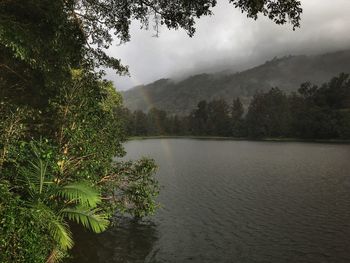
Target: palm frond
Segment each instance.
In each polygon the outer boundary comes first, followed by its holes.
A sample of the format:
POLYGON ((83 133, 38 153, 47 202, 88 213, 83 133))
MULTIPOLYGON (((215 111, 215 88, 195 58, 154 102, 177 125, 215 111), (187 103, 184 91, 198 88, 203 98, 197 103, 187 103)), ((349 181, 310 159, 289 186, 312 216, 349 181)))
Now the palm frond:
POLYGON ((57 217, 50 219, 48 226, 50 233, 59 246, 64 250, 68 249, 73 247, 74 242, 73 244, 72 234, 67 223, 66 223, 58 217, 57 217))
POLYGON ((72 248, 73 244, 72 234, 67 223, 64 221, 62 216, 44 204, 40 202, 36 203, 31 203, 30 206, 36 213, 36 221, 49 231, 47 232, 57 244, 60 249, 64 250, 68 250, 66 249, 72 248))
POLYGON ((46 261, 46 263, 55 263, 62 262, 62 261, 64 257, 64 253, 59 247, 55 247, 51 252, 49 256, 46 261))
POLYGON ((34 162, 30 161, 28 162, 31 164, 32 168, 32 172, 38 176, 39 182, 39 193, 41 194, 43 190, 43 187, 45 183, 46 172, 48 164, 48 162, 43 161, 40 155, 40 152, 37 146, 32 142, 30 145, 35 156, 34 162))
POLYGON ((48 163, 44 161, 39 157, 38 158, 35 154, 34 160, 30 161, 28 161, 28 166, 23 167, 19 170, 21 177, 18 181, 24 183, 25 186, 28 191, 29 192, 41 194, 43 192, 44 188, 45 185, 51 183, 46 181, 46 179, 48 163))
POLYGON ((98 233, 102 232, 107 229, 109 222, 104 214, 98 214, 99 210, 97 209, 90 209, 86 207, 83 207, 79 206, 81 207, 70 208, 66 208, 61 211, 61 214, 66 217, 67 217, 71 220, 83 225, 86 228, 90 228, 93 232, 98 233))
POLYGON ((59 191, 59 195, 71 201, 76 201, 82 205, 83 206, 87 206, 93 208, 97 206, 97 204, 101 202, 101 197, 98 191, 84 183, 71 183, 71 184, 63 186, 59 191))

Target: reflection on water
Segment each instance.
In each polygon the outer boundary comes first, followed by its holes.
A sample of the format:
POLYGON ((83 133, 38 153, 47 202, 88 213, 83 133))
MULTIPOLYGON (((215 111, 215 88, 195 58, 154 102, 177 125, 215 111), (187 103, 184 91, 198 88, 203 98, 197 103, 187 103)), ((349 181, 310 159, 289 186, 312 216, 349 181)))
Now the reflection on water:
POLYGON ((89 263, 106 263, 147 262, 157 262, 153 257, 153 251, 154 244, 157 240, 157 234, 156 225, 150 221, 137 222, 128 218, 118 219, 118 224, 105 232, 97 235, 77 227, 78 226, 73 227, 74 231, 74 237, 78 246, 73 248, 72 254, 73 252, 74 258, 70 262, 89 263))
POLYGON ((287 143, 175 139, 132 141, 126 144, 127 158, 134 159, 146 154, 154 158, 160 167, 157 175, 162 187, 159 199, 163 208, 151 219, 153 223, 137 223, 126 220, 118 226, 98 236, 85 232, 77 235, 77 246, 74 250, 74 263, 136 263, 140 262, 159 263, 201 263, 222 262, 253 263, 258 262, 281 263, 287 262, 308 263, 350 263, 350 145, 303 143, 287 143))

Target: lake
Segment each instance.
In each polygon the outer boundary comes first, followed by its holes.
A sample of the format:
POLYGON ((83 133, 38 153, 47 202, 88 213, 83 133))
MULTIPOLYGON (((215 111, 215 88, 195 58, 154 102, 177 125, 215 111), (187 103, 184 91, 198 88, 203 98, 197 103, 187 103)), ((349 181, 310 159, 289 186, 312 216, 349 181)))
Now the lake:
POLYGON ((149 139, 126 142, 127 160, 146 156, 154 158, 160 167, 157 177, 162 187, 159 201, 162 206, 155 216, 140 223, 125 219, 118 226, 98 235, 83 231, 75 236, 78 245, 73 249, 74 263, 197 262, 277 262, 318 262, 350 262, 350 145, 311 143, 178 139, 149 139))

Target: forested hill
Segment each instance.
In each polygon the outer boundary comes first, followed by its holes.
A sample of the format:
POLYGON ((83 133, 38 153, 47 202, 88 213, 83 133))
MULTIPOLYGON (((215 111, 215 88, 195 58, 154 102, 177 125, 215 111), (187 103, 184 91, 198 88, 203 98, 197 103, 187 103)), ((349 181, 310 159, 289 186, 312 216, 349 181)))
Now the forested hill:
POLYGON ((139 86, 135 87, 130 90, 123 92, 125 106, 132 110, 140 110, 147 111, 153 107, 166 111, 171 114, 175 114, 182 115, 187 114, 196 107, 197 103, 202 100, 211 100, 221 98, 231 102, 234 97, 241 97, 243 103, 247 105, 251 97, 259 90, 266 91, 273 87, 277 87, 286 92, 294 91, 298 89, 301 83, 309 81, 316 84, 324 83, 332 77, 342 72, 350 73, 350 50, 312 56, 288 56, 280 58, 275 58, 259 66, 241 72, 233 73, 225 73, 203 74, 195 75, 178 82, 168 79, 162 79, 147 85, 139 86))

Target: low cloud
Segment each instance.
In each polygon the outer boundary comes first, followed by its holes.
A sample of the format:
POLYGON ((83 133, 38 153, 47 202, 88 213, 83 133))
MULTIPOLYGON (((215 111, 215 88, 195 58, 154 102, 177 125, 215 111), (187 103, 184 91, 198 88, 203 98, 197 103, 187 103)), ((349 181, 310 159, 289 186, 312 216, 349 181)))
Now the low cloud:
POLYGON ((109 70, 106 78, 113 80, 118 90, 125 90, 137 85, 144 84, 163 78, 179 78, 202 72, 216 72, 228 69, 234 71, 241 70, 263 62, 276 56, 307 54, 315 54, 350 48, 350 36, 349 32, 350 20, 349 12, 350 8, 350 0, 302 0, 303 11, 301 28, 292 31, 292 26, 287 24, 282 26, 277 25, 261 15, 257 21, 249 19, 238 10, 233 8, 227 1, 222 1, 215 7, 213 16, 200 18, 197 23, 197 30, 194 38, 189 38, 184 30, 169 30, 161 27, 159 38, 153 37, 154 31, 141 30, 137 21, 131 24, 131 41, 121 46, 114 46, 110 48, 109 53, 121 59, 124 64, 129 65, 131 77, 121 77, 109 70))

